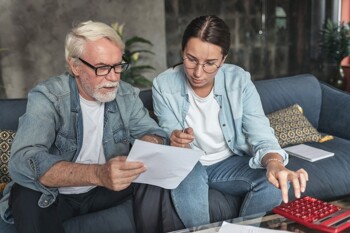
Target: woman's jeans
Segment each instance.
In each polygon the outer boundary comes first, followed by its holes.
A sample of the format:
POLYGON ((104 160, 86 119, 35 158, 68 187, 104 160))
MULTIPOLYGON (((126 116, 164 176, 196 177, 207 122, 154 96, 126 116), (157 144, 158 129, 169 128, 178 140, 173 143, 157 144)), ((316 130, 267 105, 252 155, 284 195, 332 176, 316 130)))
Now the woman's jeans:
POLYGON ((268 211, 281 203, 282 199, 281 191, 267 181, 265 169, 251 169, 248 164, 250 157, 245 157, 233 155, 225 160, 210 166, 202 166, 199 161, 194 168, 181 184, 177 188, 172 190, 171 195, 176 210, 180 218, 186 227, 192 227, 210 223, 208 195, 209 188, 213 188, 225 193, 243 197, 243 202, 241 206, 239 216, 245 216, 268 211))

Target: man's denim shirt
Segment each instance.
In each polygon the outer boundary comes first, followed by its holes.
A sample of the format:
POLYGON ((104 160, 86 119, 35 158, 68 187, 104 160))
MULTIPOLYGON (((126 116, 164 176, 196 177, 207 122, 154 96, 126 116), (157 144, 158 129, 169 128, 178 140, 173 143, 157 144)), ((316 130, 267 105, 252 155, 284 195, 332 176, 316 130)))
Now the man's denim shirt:
MULTIPOLYGON (((264 113, 259 95, 250 77, 250 74, 238 66, 227 64, 223 64, 219 69, 215 77, 214 90, 214 95, 220 107, 219 120, 226 143, 233 153, 241 156, 248 155, 252 156, 249 165, 253 168, 262 168, 261 161, 264 155, 270 152, 275 152, 281 154, 286 165, 288 162, 288 154, 280 147, 267 118, 264 113)), ((160 126, 170 135, 174 129, 182 129, 185 125, 185 121, 189 108, 189 100, 186 85, 187 79, 182 64, 162 73, 153 80, 152 95, 153 93, 154 111, 158 118, 160 126)))
MULTIPOLYGON (((19 120, 19 126, 11 150, 11 157, 9 163, 9 174, 15 183, 43 193, 37 205, 43 208, 50 206, 56 199, 59 189, 45 187, 39 182, 39 178, 55 164, 61 161, 75 161, 81 148, 83 131, 82 114, 79 99, 79 95, 75 79, 68 73, 45 81, 37 86, 29 93, 26 113, 19 120)), ((139 96, 139 90, 120 80, 116 100, 105 103, 103 145, 106 161, 117 155, 127 155, 134 140, 146 134, 155 134, 161 136, 166 143, 166 134, 149 115, 139 96)), ((13 183, 12 181, 4 191, 4 196, 0 203, 0 213, 5 222, 13 222, 11 212, 8 206, 9 193, 13 183)))

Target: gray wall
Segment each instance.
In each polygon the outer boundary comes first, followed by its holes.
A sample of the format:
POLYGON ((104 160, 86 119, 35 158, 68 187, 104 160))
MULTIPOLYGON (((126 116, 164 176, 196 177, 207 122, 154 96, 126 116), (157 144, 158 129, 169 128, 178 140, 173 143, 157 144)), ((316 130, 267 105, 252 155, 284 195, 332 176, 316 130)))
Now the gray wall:
POLYGON ((156 54, 147 60, 147 64, 154 66, 156 71, 148 73, 147 77, 151 79, 166 68, 165 18, 164 0, 154 0, 150 1, 144 0, 101 0, 97 1, 87 0, 30 0, 26 1, 20 0, 0 0, 0 48, 6 48, 10 50, 0 53, 0 60, 0 97, 15 98, 26 97, 28 92, 35 84, 52 76, 57 75, 65 71, 64 50, 64 42, 65 36, 72 26, 82 21, 89 20, 100 21, 109 24, 116 22, 125 23, 124 35, 126 39, 134 35, 143 37, 151 41, 155 45, 150 49, 156 54))

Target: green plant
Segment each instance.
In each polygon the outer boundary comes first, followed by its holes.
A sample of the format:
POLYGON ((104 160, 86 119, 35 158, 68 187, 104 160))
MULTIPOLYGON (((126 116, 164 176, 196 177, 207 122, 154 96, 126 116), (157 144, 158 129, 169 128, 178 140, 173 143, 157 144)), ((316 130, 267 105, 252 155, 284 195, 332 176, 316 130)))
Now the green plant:
POLYGON ((343 58, 350 55, 350 22, 346 23, 342 22, 338 24, 329 19, 328 19, 324 25, 321 31, 321 44, 320 44, 324 58, 329 62, 334 63, 339 67, 343 58))
POLYGON ((145 77, 144 73, 156 69, 150 65, 144 65, 143 62, 139 62, 145 57, 142 55, 149 54, 154 54, 151 50, 147 49, 143 49, 143 45, 150 46, 154 45, 148 40, 138 36, 134 36, 128 39, 124 39, 123 34, 124 24, 120 24, 116 22, 111 25, 124 42, 125 43, 124 58, 130 65, 127 71, 123 72, 121 76, 121 79, 133 85, 141 87, 147 87, 151 86, 152 82, 145 77))

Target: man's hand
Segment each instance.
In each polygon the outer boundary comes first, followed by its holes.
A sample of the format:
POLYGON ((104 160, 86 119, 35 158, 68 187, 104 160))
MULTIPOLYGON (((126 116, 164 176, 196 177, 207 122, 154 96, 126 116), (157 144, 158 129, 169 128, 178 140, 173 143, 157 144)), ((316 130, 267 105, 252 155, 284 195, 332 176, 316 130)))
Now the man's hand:
POLYGON ((300 198, 302 192, 304 192, 306 188, 306 184, 308 180, 308 173, 304 169, 300 169, 297 171, 292 171, 284 167, 284 165, 279 161, 275 160, 273 161, 271 160, 266 166, 267 172, 266 174, 268 181, 278 188, 282 190, 282 199, 284 203, 288 203, 288 181, 293 185, 295 197, 300 198))
POLYGON ((97 175, 99 185, 107 188, 112 190, 119 191, 124 189, 128 187, 132 182, 134 180, 142 173, 146 170, 144 164, 140 162, 136 162, 126 161, 127 156, 118 156, 108 161, 106 164, 101 165, 96 171, 96 177, 97 175))
POLYGON ((173 146, 185 148, 190 148, 190 143, 193 142, 194 138, 194 133, 192 128, 191 127, 183 130, 174 130, 171 135, 170 138, 170 145, 173 146))

